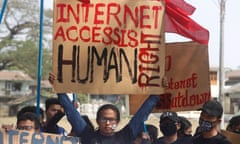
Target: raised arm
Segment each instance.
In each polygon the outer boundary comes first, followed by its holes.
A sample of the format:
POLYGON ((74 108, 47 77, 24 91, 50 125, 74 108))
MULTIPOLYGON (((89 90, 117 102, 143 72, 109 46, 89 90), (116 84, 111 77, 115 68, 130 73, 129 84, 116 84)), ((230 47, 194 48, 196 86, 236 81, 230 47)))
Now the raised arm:
POLYGON ((146 100, 135 114, 131 120, 130 121, 129 125, 133 133, 133 136, 136 137, 137 137, 138 134, 143 131, 143 124, 145 120, 147 120, 148 117, 152 110, 157 104, 160 99, 161 98, 157 95, 150 95, 146 100))
POLYGON ((66 113, 64 113, 60 111, 56 113, 44 127, 43 132, 53 133, 58 134, 59 131, 58 130, 57 124, 65 114, 66 113))
POLYGON ((80 114, 73 105, 72 103, 66 94, 60 93, 56 95, 58 95, 58 98, 61 104, 62 105, 67 116, 67 118, 71 125, 73 130, 77 136, 80 136, 85 128, 86 128, 87 124, 86 123, 80 114))

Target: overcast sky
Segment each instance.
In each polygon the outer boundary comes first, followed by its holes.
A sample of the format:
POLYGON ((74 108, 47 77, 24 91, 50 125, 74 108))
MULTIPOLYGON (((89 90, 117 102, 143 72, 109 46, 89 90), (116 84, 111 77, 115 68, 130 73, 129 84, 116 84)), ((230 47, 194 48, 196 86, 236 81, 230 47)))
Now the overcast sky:
MULTIPOLYGON (((184 0, 196 8, 194 13, 191 17, 199 24, 209 30, 210 34, 210 38, 208 48, 209 46, 209 62, 210 66, 219 67, 219 49, 220 39, 220 0, 184 0)), ((239 15, 240 11, 240 0, 225 0, 226 4, 225 12, 224 31, 224 67, 228 67, 233 69, 237 69, 240 65, 240 47, 238 43, 240 40, 240 19, 239 15)), ((175 36, 167 36, 167 41, 183 41, 187 39, 185 39, 179 36, 173 35, 175 36)), ((53 0, 45 0, 44 3, 45 7, 49 8, 53 8, 53 0)))
MULTIPOLYGON (((210 31, 209 51, 209 55, 210 65, 214 66, 218 66, 219 60, 219 55, 220 33, 220 0, 188 0, 186 1, 190 3, 196 8, 195 12, 193 16, 193 19, 206 28, 210 31)), ((240 11, 240 0, 225 0, 226 4, 225 10, 224 33, 224 65, 225 67, 229 67, 235 69, 239 67, 240 65, 240 47, 238 43, 240 40, 239 33, 240 35, 240 19, 239 15, 240 11)))

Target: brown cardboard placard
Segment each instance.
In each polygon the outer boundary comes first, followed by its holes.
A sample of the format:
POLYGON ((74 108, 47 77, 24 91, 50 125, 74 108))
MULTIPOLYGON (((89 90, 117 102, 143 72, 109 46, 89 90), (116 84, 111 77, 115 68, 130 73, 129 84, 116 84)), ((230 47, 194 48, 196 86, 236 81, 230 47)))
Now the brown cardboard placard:
POLYGON ((233 144, 239 144, 239 142, 240 134, 237 134, 229 131, 223 130, 221 130, 221 133, 225 136, 226 136, 229 141, 233 144))
POLYGON ((5 144, 23 144, 21 143, 28 144, 52 144, 56 143, 61 144, 79 144, 79 138, 77 137, 70 137, 53 134, 36 132, 32 132, 19 130, 13 130, 5 131, 4 129, 0 129, 0 143, 5 144))
MULTIPOLYGON (((165 74, 168 80, 168 86, 165 90, 165 94, 162 93, 160 102, 158 106, 154 111, 157 112, 169 110, 176 111, 180 111, 195 110, 201 107, 205 102, 211 98, 210 88, 209 73, 208 48, 206 45, 199 44, 195 42, 180 42, 178 43, 170 43, 166 44, 166 68, 165 74)), ((139 107, 143 102, 149 95, 130 95, 130 113, 133 114, 137 111, 139 107)))
POLYGON ((164 74, 165 54, 165 44, 163 28, 163 23, 164 7, 162 1, 158 1, 140 0, 136 1, 122 0, 117 1, 111 0, 91 0, 91 4, 85 4, 75 0, 54 0, 53 53, 53 74, 56 75, 56 80, 53 85, 56 92, 69 92, 99 94, 116 94, 161 93, 163 89, 161 84, 161 80, 164 74))

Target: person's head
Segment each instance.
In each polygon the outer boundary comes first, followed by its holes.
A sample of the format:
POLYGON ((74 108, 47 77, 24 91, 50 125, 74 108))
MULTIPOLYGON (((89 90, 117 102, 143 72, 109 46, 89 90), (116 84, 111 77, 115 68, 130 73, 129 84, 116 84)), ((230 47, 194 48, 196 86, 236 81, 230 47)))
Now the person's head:
POLYGON ((146 127, 151 140, 152 140, 152 142, 156 140, 158 136, 158 130, 156 126, 155 128, 155 126, 150 124, 146 124, 146 127))
POLYGON ((180 128, 179 118, 176 112, 168 111, 163 113, 162 114, 160 117, 160 131, 161 131, 163 135, 167 137, 172 136, 177 134, 177 132, 180 128))
POLYGON ((29 112, 27 112, 23 114, 18 117, 17 118, 17 129, 21 130, 25 130, 33 132, 39 132, 40 130, 40 123, 39 119, 35 113, 29 112))
POLYGON ((56 98, 50 98, 46 100, 45 103, 46 120, 47 121, 49 121, 54 115, 60 111, 62 111, 62 107, 58 99, 56 98))
POLYGON ((227 128, 227 131, 233 132, 239 134, 240 134, 240 115, 236 116, 235 116, 231 118, 228 124, 226 130, 227 128))
POLYGON ((111 104, 106 104, 102 106, 98 109, 97 114, 97 123, 99 127, 99 131, 104 135, 111 135, 113 134, 116 127, 120 120, 120 113, 117 107, 111 104))
MULTIPOLYGON (((17 118, 21 115, 27 112, 37 113, 36 112, 37 107, 35 106, 26 106, 21 109, 20 110, 19 112, 18 110, 17 117, 17 118)), ((40 123, 42 123, 44 118, 44 112, 42 108, 40 108, 40 118, 39 116, 40 123)))
POLYGON ((217 101, 213 100, 209 100, 200 108, 201 112, 199 120, 199 130, 202 132, 208 132, 212 130, 218 130, 219 124, 221 123, 221 119, 223 112, 223 108, 221 104, 217 101))
POLYGON ((191 136, 192 134, 192 125, 190 121, 186 118, 182 116, 179 116, 180 123, 181 125, 179 130, 178 131, 178 136, 181 136, 179 137, 184 136, 191 136))
POLYGON ((146 144, 150 144, 154 143, 157 139, 158 135, 158 131, 157 127, 154 127, 156 126, 149 124, 144 125, 146 126, 146 128, 147 132, 142 132, 139 134, 134 142, 134 144, 142 144, 142 143, 146 144))

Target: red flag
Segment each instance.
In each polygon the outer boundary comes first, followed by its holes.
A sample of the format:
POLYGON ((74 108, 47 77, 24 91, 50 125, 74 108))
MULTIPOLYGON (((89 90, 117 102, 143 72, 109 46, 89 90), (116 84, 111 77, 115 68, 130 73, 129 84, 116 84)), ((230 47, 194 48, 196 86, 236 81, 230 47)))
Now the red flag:
POLYGON ((189 19, 189 15, 190 15, 194 12, 195 8, 188 4, 183 0, 165 0, 166 4, 165 17, 165 32, 176 33, 177 33, 183 36, 191 39, 202 44, 206 44, 207 46, 209 39, 209 31, 198 24, 193 20, 190 17, 189 19))

